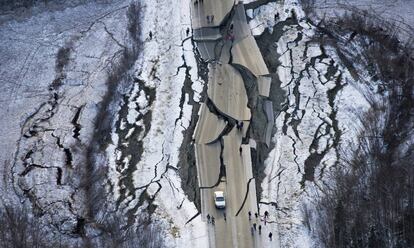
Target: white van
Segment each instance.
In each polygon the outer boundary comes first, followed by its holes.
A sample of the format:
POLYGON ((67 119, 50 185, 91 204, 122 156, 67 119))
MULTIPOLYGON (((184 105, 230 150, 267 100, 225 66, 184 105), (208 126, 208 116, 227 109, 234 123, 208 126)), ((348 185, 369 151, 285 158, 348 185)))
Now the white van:
POLYGON ((222 191, 215 191, 214 194, 214 200, 216 208, 225 208, 225 201, 224 192, 222 191))

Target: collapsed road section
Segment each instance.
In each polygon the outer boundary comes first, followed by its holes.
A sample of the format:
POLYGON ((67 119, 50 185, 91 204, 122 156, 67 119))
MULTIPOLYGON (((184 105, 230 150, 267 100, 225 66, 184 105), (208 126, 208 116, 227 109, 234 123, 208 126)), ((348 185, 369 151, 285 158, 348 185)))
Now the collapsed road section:
MULTIPOLYGON (((263 97, 269 97, 271 80, 269 76, 269 72, 247 22, 244 6, 242 2, 231 0, 213 0, 205 1, 195 0, 191 2, 193 37, 200 55, 204 61, 208 62, 208 87, 206 100, 202 104, 198 123, 194 135, 196 160, 201 199, 201 210, 203 219, 207 221, 207 215, 215 217, 215 226, 211 225, 208 231, 209 235, 210 247, 260 247, 264 246, 262 239, 252 234, 252 223, 248 217, 250 213, 259 213, 257 201, 255 180, 252 170, 251 150, 256 142, 250 140, 252 110, 250 101, 252 92, 263 97), (226 209, 216 209, 213 197, 214 191, 223 191, 226 198, 226 209), (251 75, 249 78, 243 75, 251 75)), ((269 108, 265 132, 266 140, 270 143, 271 130, 273 125, 272 104, 264 104, 269 108)))

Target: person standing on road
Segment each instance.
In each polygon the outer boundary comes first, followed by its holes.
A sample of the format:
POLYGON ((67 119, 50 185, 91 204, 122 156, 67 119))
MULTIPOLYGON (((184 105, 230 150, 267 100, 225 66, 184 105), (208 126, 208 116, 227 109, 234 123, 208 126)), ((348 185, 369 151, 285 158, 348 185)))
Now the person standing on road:
POLYGON ((254 223, 253 226, 254 230, 256 230, 256 223, 254 223))
POLYGON ((152 40, 153 36, 152 31, 151 32, 150 30, 149 35, 150 40, 152 40))
POLYGON ((258 213, 255 213, 255 217, 257 220, 258 216, 258 213))
POLYGON ((210 223, 210 215, 208 213, 207 218, 208 223, 210 223))
POLYGON ((250 221, 251 219, 251 211, 248 211, 248 215, 250 221))
POLYGON ((272 234, 273 236, 272 232, 269 232, 268 238, 269 236, 270 241, 272 241, 272 234))
POLYGON ((186 30, 186 35, 188 38, 190 31, 190 29, 188 27, 186 30))
POLYGON ((215 218, 213 217, 211 217, 211 222, 214 226, 215 224, 215 218))
POLYGON ((242 154, 242 146, 240 146, 239 149, 240 157, 242 154))
POLYGON ((258 228, 259 230, 259 236, 261 234, 262 226, 260 224, 258 228))
POLYGON ((226 214, 227 213, 223 212, 224 221, 226 221, 226 214))

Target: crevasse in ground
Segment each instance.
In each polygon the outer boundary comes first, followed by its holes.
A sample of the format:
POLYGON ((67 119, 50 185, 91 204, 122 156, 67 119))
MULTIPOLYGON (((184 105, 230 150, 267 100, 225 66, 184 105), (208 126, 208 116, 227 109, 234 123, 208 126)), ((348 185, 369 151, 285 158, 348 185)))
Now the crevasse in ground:
POLYGON ((108 153, 112 158, 111 178, 114 186, 114 194, 119 205, 125 213, 136 215, 146 212, 152 212, 152 207, 156 206, 155 210, 151 215, 154 220, 161 222, 167 231, 168 247, 199 246, 203 244, 207 245, 206 227, 199 216, 194 219, 198 212, 193 202, 189 201, 182 189, 177 166, 180 146, 183 140, 183 131, 188 128, 191 117, 192 107, 189 103, 189 98, 193 97, 192 101, 199 102, 204 82, 197 76, 197 65, 194 55, 192 40, 186 35, 187 28, 191 28, 189 3, 185 1, 166 1, 158 2, 148 1, 142 3, 145 11, 142 21, 144 45, 136 67, 135 75, 137 83, 123 104, 128 106, 123 116, 118 116, 119 122, 113 131, 113 143, 118 145, 113 145, 108 149, 108 153), (140 144, 135 144, 130 154, 128 149, 123 149, 118 141, 122 140, 127 142, 126 146, 133 146, 134 142, 128 142, 129 137, 128 133, 121 137, 116 131, 124 128, 126 122, 130 125, 129 133, 134 129, 140 129, 141 133, 137 138, 140 144), (191 86, 194 93, 182 95, 182 89, 186 79, 192 82, 191 86), (134 160, 135 153, 141 155, 134 160), (183 97, 184 101, 180 102, 183 97))
POLYGON ((276 73, 282 90, 286 92, 286 97, 279 111, 275 112, 275 134, 272 139, 276 146, 271 152, 266 162, 265 177, 262 183, 263 192, 261 201, 263 205, 268 206, 273 216, 279 227, 281 247, 310 247, 317 246, 304 222, 303 207, 316 211, 313 204, 318 195, 323 194, 323 187, 330 185, 329 174, 330 168, 336 165, 340 159, 340 149, 345 149, 346 145, 354 140, 359 130, 358 114, 366 110, 369 106, 356 84, 333 50, 328 47, 322 46, 314 39, 315 29, 311 24, 306 21, 303 11, 297 1, 286 1, 282 4, 276 3, 270 3, 247 12, 252 19, 250 25, 258 41, 259 46, 263 44, 271 44, 271 48, 261 47, 262 53, 266 54, 268 50, 276 49, 278 58, 265 58, 266 62, 275 65, 277 69, 271 73, 276 73))

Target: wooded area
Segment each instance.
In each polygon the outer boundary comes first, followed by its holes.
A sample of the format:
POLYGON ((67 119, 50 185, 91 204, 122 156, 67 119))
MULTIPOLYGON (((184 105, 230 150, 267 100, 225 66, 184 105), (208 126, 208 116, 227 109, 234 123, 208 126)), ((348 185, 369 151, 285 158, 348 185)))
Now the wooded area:
MULTIPOLYGON (((339 17, 318 23, 319 33, 314 40, 326 46, 333 47, 356 81, 352 83, 359 85, 371 107, 367 113, 360 113, 361 130, 356 143, 349 146, 343 143, 341 164, 332 171, 333 188, 325 188, 325 195, 317 202, 316 223, 305 220, 313 232, 325 247, 414 247, 414 146, 413 141, 414 117, 414 78, 413 74, 414 60, 411 44, 400 42, 398 35, 398 27, 365 12, 354 9, 339 17)), ((309 209, 305 208, 304 215, 310 217, 309 209)))

